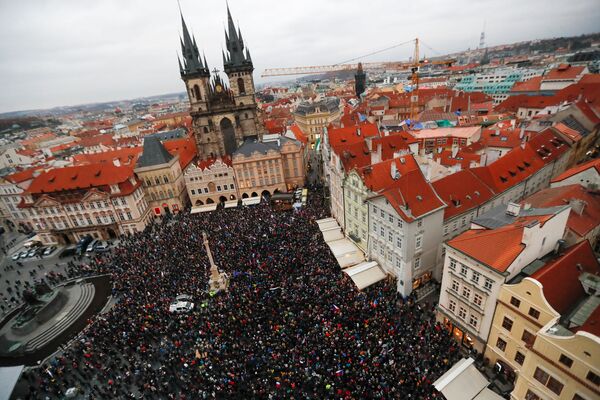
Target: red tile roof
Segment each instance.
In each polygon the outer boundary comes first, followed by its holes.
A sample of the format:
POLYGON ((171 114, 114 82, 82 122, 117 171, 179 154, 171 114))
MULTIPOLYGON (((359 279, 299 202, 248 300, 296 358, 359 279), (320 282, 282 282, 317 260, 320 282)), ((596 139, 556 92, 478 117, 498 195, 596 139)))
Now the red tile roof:
POLYGON ((462 170, 431 183, 439 197, 448 205, 444 212, 444 218, 445 220, 469 211, 485 203, 494 196, 492 190, 481 181, 472 171, 468 170, 462 170))
POLYGON ((489 147, 514 148, 520 145, 522 140, 520 137, 521 132, 520 129, 486 129, 482 131, 481 141, 482 141, 489 147))
POLYGON ((562 101, 562 99, 556 96, 548 96, 536 95, 532 96, 528 95, 514 95, 509 97, 494 108, 495 111, 504 111, 517 112, 518 108, 523 108, 544 109, 545 107, 559 105, 562 101))
POLYGON ((230 156, 221 156, 223 157, 210 158, 205 160, 201 160, 196 163, 196 166, 200 169, 205 169, 211 166, 218 160, 220 160, 225 164, 230 167, 232 166, 232 161, 230 156))
POLYGON ((583 201, 585 205, 581 214, 572 209, 567 220, 567 228, 579 236, 583 237, 600 224, 600 193, 590 191, 578 184, 570 185, 553 188, 548 188, 535 193, 522 201, 522 203, 527 203, 537 208, 543 208, 555 206, 560 206, 568 204, 571 199, 578 199, 583 201))
POLYGON ((582 138, 581 134, 577 131, 569 127, 561 122, 559 122, 553 126, 553 128, 561 133, 574 142, 576 142, 582 139, 582 138))
POLYGON ((386 160, 379 163, 367 166, 359 169, 358 172, 361 176, 365 185, 371 192, 379 192, 393 186, 397 180, 391 177, 392 162, 396 167, 401 176, 406 175, 408 172, 419 169, 419 165, 411 154, 399 158, 386 160))
POLYGON ((306 135, 302 130, 297 124, 290 125, 290 129, 296 138, 298 140, 306 145, 308 143, 308 139, 306 135))
POLYGON ((101 145, 110 147, 114 145, 114 140, 112 134, 104 134, 88 137, 84 137, 79 140, 77 144, 83 147, 93 147, 101 145))
POLYGON ((329 142, 332 147, 335 147, 346 144, 359 143, 363 141, 365 137, 379 136, 379 132, 377 126, 369 122, 364 122, 357 125, 328 129, 328 134, 329 142), (360 129, 360 135, 358 133, 360 129))
POLYGON ((542 76, 537 76, 525 81, 521 82, 516 82, 511 89, 511 92, 526 92, 539 91, 541 86, 542 76))
POLYGON ((581 164, 570 169, 566 171, 554 178, 551 182, 559 182, 580 173, 589 169, 594 168, 600 175, 600 159, 595 159, 588 162, 581 164))
POLYGON ((194 139, 190 137, 185 137, 187 138, 175 139, 162 142, 163 145, 168 152, 172 155, 179 154, 179 162, 182 170, 184 170, 195 157, 196 157, 197 153, 196 143, 194 139))
POLYGON ((445 207, 445 204, 436 194, 431 185, 427 182, 420 169, 418 168, 408 172, 395 181, 393 186, 382 193, 396 211, 405 221, 410 222, 431 212, 445 207))
POLYGON ((543 76, 543 81, 554 80, 571 80, 575 79, 582 74, 586 67, 584 66, 572 66, 568 64, 561 64, 556 68, 549 71, 543 76))
POLYGON ((131 162, 134 166, 142 151, 141 145, 136 147, 126 148, 115 150, 111 150, 103 152, 87 154, 78 154, 73 156, 73 164, 76 165, 98 164, 105 163, 113 163, 114 160, 118 160, 122 165, 127 165, 131 162))
POLYGON ((52 169, 41 174, 34 179, 27 190, 28 193, 35 194, 49 193, 113 185, 122 183, 126 181, 134 175, 133 169, 134 165, 122 166, 118 167, 108 163, 99 164, 83 165, 61 168, 52 169))
POLYGON ((405 132, 396 132, 382 137, 372 137, 372 151, 370 151, 365 141, 346 144, 346 143, 333 147, 335 153, 340 155, 339 156, 345 171, 349 171, 354 168, 359 168, 367 166, 371 164, 371 153, 377 151, 379 145, 381 145, 381 161, 393 159, 395 153, 404 150, 409 150, 409 145, 417 142, 412 136, 405 132))
POLYGON ((13 183, 19 183, 33 179, 34 175, 35 175, 36 171, 40 171, 43 168, 38 166, 38 167, 31 168, 8 175, 3 178, 13 183))
POLYGON ((471 229, 465 232, 453 239, 447 242, 447 244, 474 259, 487 265, 500 273, 504 273, 519 255, 525 249, 526 245, 522 243, 523 233, 526 225, 536 220, 542 224, 552 217, 552 214, 547 216, 523 217, 518 218, 514 223, 494 229, 471 229))
POLYGON ((600 266, 588 241, 585 240, 566 249, 564 254, 550 262, 530 276, 542 284, 544 296, 553 309, 561 314, 565 314, 583 298, 585 294, 583 287, 578 279, 581 273, 578 268, 578 263, 583 271, 596 275, 600 275, 600 266))

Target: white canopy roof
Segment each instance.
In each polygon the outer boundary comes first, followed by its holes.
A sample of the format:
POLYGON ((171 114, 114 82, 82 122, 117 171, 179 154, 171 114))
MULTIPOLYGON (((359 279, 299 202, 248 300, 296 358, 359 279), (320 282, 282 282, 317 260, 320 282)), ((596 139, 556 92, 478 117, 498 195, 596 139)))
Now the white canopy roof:
POLYGON ((474 360, 471 358, 464 358, 458 362, 447 372, 434 382, 434 387, 444 395, 447 400, 502 400, 501 396, 488 389, 489 382, 485 376, 477 370, 473 364, 474 360))
POLYGON ((242 204, 246 206, 251 205, 255 205, 260 203, 261 199, 260 197, 249 197, 251 198, 242 199, 242 204))
POLYGON ((215 202, 214 204, 210 204, 206 205, 193 207, 190 212, 190 214, 200 213, 212 211, 216 210, 217 206, 217 205, 215 202))
POLYGON ((0 400, 9 400, 11 396, 13 390, 19 378, 24 367, 23 365, 19 366, 15 366, 5 367, 0 368, 0 400))
POLYGON ((359 290, 361 290, 375 283, 380 281, 386 277, 385 271, 379 266, 377 262, 373 261, 363 262, 357 265, 345 269, 344 272, 349 275, 359 290))
POLYGON ((237 207, 238 203, 238 200, 229 200, 231 201, 226 201, 224 204, 224 208, 230 208, 237 207))

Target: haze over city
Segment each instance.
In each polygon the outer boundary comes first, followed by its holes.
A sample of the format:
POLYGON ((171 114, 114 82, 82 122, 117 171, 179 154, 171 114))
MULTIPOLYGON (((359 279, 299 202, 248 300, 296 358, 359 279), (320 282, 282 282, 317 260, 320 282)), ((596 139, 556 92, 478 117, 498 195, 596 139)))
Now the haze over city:
MULTIPOLYGON (((179 49, 180 24, 177 1, 53 1, 33 0, 29 1, 5 1, 0 3, 0 73, 0 112, 124 99, 182 91, 175 57, 179 49)), ((316 65, 337 63, 418 37, 434 50, 423 47, 422 53, 430 57, 477 47, 484 22, 488 46, 541 38, 577 35, 597 31, 600 18, 600 8, 595 0, 575 0, 565 4, 563 0, 540 1, 447 1, 398 2, 377 0, 366 3, 362 0, 334 1, 307 0, 298 2, 270 0, 250 1, 231 0, 230 6, 240 25, 255 62, 257 83, 265 82, 259 76, 262 69, 270 67, 316 65)), ((221 50, 224 44, 224 0, 191 1, 181 0, 181 6, 200 48, 205 52, 210 67, 221 69, 221 50)), ((412 54, 412 46, 406 45, 367 59, 391 61, 407 60, 412 54)))

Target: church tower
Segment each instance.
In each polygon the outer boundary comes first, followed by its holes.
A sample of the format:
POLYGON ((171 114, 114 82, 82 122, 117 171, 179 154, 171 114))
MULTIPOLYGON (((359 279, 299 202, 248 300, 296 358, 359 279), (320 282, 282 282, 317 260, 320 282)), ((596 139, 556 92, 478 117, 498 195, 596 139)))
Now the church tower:
POLYGON ((181 41, 183 64, 179 61, 181 77, 185 82, 190 103, 190 112, 199 158, 204 159, 233 154, 245 139, 262 137, 263 128, 259 118, 252 73, 254 69, 249 51, 244 45, 240 29, 235 27, 229 8, 227 6, 228 26, 225 35, 227 51, 222 54, 225 73, 229 80, 229 85, 222 80, 218 70, 213 70, 212 77, 205 59, 201 59, 194 36, 189 34, 182 15, 183 38, 181 41))

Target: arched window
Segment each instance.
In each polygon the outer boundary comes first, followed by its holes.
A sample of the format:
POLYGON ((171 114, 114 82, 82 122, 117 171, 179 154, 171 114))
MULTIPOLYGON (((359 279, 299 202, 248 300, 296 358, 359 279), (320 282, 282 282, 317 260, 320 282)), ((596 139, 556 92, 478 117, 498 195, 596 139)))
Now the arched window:
POLYGON ((245 88, 245 86, 243 78, 239 77, 237 80, 238 89, 240 94, 244 94, 246 93, 245 88))
POLYGON ((203 129, 204 133, 208 133, 209 131, 207 127, 204 127, 203 129))
POLYGON ((169 181, 167 176, 165 176, 167 175, 163 176, 164 183, 168 183, 169 181))
POLYGON ((200 90, 198 85, 197 84, 193 86, 194 93, 194 97, 195 95, 196 100, 201 100, 201 95, 200 90))
POLYGON ((155 181, 157 185, 160 185, 160 178, 159 177, 155 177, 155 181))
POLYGON ((168 197, 171 198, 173 197, 173 193, 171 189, 169 189, 168 192, 168 197))

